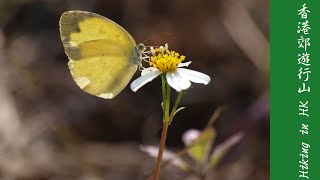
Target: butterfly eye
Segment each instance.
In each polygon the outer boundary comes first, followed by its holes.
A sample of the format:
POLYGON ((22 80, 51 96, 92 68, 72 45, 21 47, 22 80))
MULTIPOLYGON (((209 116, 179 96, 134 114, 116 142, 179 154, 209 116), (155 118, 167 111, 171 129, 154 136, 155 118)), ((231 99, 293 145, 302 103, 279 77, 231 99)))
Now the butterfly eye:
POLYGON ((144 51, 146 50, 145 45, 141 43, 138 44, 138 49, 143 52, 144 51))

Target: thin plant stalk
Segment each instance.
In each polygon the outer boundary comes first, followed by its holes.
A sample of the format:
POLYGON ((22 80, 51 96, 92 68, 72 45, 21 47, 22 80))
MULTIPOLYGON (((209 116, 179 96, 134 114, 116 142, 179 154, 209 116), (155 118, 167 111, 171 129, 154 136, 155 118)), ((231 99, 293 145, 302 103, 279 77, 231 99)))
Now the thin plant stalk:
POLYGON ((167 135, 168 128, 173 119, 175 113, 179 104, 184 93, 184 91, 180 92, 177 98, 171 113, 170 112, 170 105, 171 89, 170 85, 166 82, 165 75, 162 75, 162 87, 163 101, 163 105, 162 105, 164 113, 163 125, 162 130, 159 148, 157 159, 154 172, 154 180, 158 180, 159 178, 161 166, 162 156, 163 158, 163 153, 165 148, 165 144, 167 135))
POLYGON ((162 87, 163 101, 163 105, 164 115, 163 124, 160 142, 157 160, 156 163, 154 173, 154 180, 158 180, 160 173, 160 168, 163 154, 164 150, 167 133, 168 128, 169 124, 168 122, 169 120, 169 114, 170 102, 171 88, 167 83, 163 74, 162 76, 162 87))
POLYGON ((160 172, 160 168, 163 154, 164 150, 165 144, 167 133, 168 128, 169 124, 167 122, 163 122, 163 126, 162 130, 160 143, 159 148, 158 156, 157 158, 156 165, 154 173, 154 178, 152 179, 157 180, 159 179, 160 172))

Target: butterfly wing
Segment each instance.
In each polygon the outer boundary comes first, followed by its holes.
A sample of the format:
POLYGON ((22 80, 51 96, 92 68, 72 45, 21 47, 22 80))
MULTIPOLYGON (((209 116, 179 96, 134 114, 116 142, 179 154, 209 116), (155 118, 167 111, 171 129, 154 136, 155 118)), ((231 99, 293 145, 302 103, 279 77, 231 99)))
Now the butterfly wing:
POLYGON ((69 63, 68 63, 71 74, 77 85, 86 92, 99 97, 107 99, 110 99, 116 96, 129 82, 137 69, 138 65, 132 62, 130 57, 135 49, 136 43, 129 33, 116 23, 104 17, 94 13, 82 11, 69 11, 64 13, 63 13, 60 19, 60 35, 66 53, 69 59, 69 63))

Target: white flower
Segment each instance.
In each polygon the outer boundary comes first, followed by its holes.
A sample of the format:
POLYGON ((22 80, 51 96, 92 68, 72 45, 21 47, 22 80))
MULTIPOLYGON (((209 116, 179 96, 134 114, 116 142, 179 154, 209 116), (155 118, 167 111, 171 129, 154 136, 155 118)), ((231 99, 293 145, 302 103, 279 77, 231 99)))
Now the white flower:
POLYGON ((191 62, 181 63, 185 60, 185 56, 179 54, 174 51, 169 51, 167 43, 165 46, 161 46, 157 48, 150 47, 150 51, 151 55, 148 62, 149 62, 150 67, 143 70, 140 77, 133 81, 130 86, 133 92, 135 92, 143 86, 157 77, 162 74, 166 74, 166 79, 168 84, 177 91, 180 92, 187 89, 191 86, 191 82, 197 83, 201 83, 207 85, 211 80, 209 76, 200 72, 183 68, 181 67, 187 67, 191 62))
MULTIPOLYGON (((209 76, 200 72, 184 68, 180 68, 182 67, 186 67, 192 62, 187 62, 185 63, 180 63, 178 64, 176 69, 172 71, 165 72, 166 74, 166 79, 169 85, 177 91, 180 92, 187 89, 191 86, 191 82, 197 83, 201 83, 207 85, 211 80, 209 76)), ((132 90, 132 91, 136 92, 139 89, 144 85, 151 81, 160 75, 164 72, 154 67, 150 67, 143 70, 140 77, 133 81, 130 86, 132 90)))

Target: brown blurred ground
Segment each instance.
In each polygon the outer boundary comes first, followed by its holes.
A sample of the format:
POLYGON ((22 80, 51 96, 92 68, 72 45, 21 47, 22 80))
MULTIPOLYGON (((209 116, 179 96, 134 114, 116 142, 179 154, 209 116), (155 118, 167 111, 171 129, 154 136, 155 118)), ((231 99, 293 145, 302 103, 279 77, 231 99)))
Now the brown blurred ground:
MULTIPOLYGON (((156 80, 134 93, 127 87, 116 99, 109 101, 91 96, 81 91, 72 80, 67 65, 67 59, 60 41, 58 23, 60 15, 65 11, 77 9, 95 12, 114 20, 130 32, 137 42, 143 42, 147 45, 162 45, 167 42, 172 49, 186 55, 188 60, 194 61, 189 68, 203 72, 211 76, 212 81, 208 86, 194 85, 181 103, 188 108, 177 115, 169 130, 167 147, 172 150, 182 149, 181 134, 191 128, 202 129, 218 106, 227 106, 215 124, 218 132, 217 143, 221 142, 233 134, 240 131, 245 132, 245 138, 232 150, 215 171, 211 172, 208 179, 230 180, 269 180, 269 1, 265 0, 226 0, 222 1, 214 0, 191 1, 179 0, 170 1, 142 0, 95 0, 91 1, 81 0, 0 0, 0 179, 8 180, 15 179, 32 180, 43 179, 47 180, 88 179, 141 179, 153 169, 154 160, 139 150, 139 145, 158 145, 161 126, 161 96, 160 79, 156 80)), ((162 179, 195 179, 169 165, 162 173, 162 179)))

